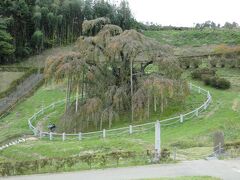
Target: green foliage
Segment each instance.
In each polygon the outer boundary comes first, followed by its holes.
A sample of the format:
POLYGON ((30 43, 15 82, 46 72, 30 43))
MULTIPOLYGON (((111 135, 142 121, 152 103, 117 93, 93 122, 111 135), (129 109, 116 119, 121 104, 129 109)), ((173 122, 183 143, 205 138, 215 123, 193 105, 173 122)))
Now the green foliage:
POLYGON ((61 45, 72 43, 82 34, 82 24, 85 19, 90 20, 94 18, 106 17, 110 19, 112 23, 121 26, 124 30, 133 27, 136 23, 131 13, 128 3, 124 1, 118 6, 107 1, 99 0, 91 1, 93 0, 63 0, 59 1, 39 0, 32 0, 28 1, 24 0, 14 0, 10 1, 0 1, 0 17, 11 17, 11 22, 4 26, 0 21, 0 50, 1 56, 0 63, 11 62, 15 61, 15 58, 20 59, 35 53, 39 53, 41 50, 61 45), (1 27, 4 27, 3 31, 1 27), (40 33, 41 30, 42 36, 40 33))
POLYGON ((40 52, 43 45, 43 41, 44 37, 43 33, 39 30, 37 30, 37 32, 36 30, 32 36, 32 43, 33 45, 36 49, 37 53, 39 53, 39 50, 40 52))
POLYGON ((195 79, 201 80, 206 84, 204 85, 209 85, 216 88, 221 89, 229 89, 231 85, 231 83, 227 80, 223 78, 220 78, 216 76, 216 71, 212 69, 207 68, 204 68, 195 70, 191 73, 192 78, 195 79))
MULTIPOLYGON (((6 162, 0 163, 0 176, 19 175, 41 172, 45 170, 45 169, 49 169, 51 168, 53 172, 59 171, 67 168, 71 169, 72 167, 77 165, 86 163, 88 167, 88 169, 90 168, 91 169, 93 165, 96 167, 101 168, 106 167, 107 163, 111 166, 112 166, 114 160, 116 162, 116 166, 119 166, 119 161, 128 161, 132 159, 134 160, 136 156, 139 156, 143 160, 146 158, 144 154, 137 154, 136 152, 128 151, 113 151, 109 153, 88 153, 83 155, 61 158, 58 157, 54 158, 48 158, 29 161, 6 162)), ((165 150, 164 151, 163 155, 165 160, 169 156, 169 152, 165 150)))
POLYGON ((15 50, 13 45, 12 42, 13 38, 12 37, 7 31, 7 25, 6 20, 4 20, 0 15, 0 64, 2 64, 6 62, 10 56, 11 55, 13 54, 15 50))

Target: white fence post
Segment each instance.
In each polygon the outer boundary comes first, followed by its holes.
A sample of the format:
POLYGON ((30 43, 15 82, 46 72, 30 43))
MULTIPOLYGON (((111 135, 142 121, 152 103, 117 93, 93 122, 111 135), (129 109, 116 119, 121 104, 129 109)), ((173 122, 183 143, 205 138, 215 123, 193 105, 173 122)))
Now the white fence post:
POLYGON ((132 134, 133 132, 133 126, 131 124, 129 127, 129 134, 132 134))
POLYGON ((55 101, 52 105, 52 108, 55 109, 55 101))
POLYGON ((52 132, 50 132, 49 137, 50 140, 54 139, 53 138, 52 132))
POLYGON ((106 136, 106 131, 107 130, 103 129, 103 137, 105 140, 106 136))
POLYGON ((42 104, 42 114, 44 114, 44 106, 42 104))
POLYGON ((62 135, 62 139, 64 142, 66 138, 66 134, 64 132, 62 135))
POLYGON ((195 114, 198 118, 199 114, 199 109, 196 109, 196 114, 195 114))
POLYGON ((208 105, 206 101, 204 105, 204 110, 206 110, 208 105))
POLYGON ((201 90, 199 86, 198 89, 198 93, 201 93, 201 90))
POLYGON ((79 132, 78 137, 79 141, 83 140, 82 139, 82 134, 83 133, 79 132))
POLYGON ((161 148, 161 130, 160 123, 158 120, 155 124, 155 152, 156 152, 155 156, 158 160, 160 158, 161 148))
POLYGON ((209 90, 208 93, 208 95, 207 96, 209 100, 211 97, 209 90))
POLYGON ((40 139, 41 139, 43 135, 42 136, 42 131, 40 131, 39 135, 40 139))
POLYGON ((184 119, 183 115, 181 113, 180 118, 180 123, 183 123, 184 119))

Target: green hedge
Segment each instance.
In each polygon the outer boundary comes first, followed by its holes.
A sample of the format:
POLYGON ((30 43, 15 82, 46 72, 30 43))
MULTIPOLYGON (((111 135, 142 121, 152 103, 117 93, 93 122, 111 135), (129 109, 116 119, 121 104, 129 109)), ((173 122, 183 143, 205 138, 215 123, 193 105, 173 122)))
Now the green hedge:
POLYGON ((227 149, 233 148, 232 147, 236 149, 240 149, 240 141, 236 141, 238 142, 233 142, 227 143, 223 146, 227 149))
MULTIPOLYGON (((141 152, 129 151, 118 150, 107 153, 88 153, 83 155, 64 158, 53 158, 34 160, 30 161, 12 162, 6 162, 0 163, 0 175, 3 176, 18 175, 38 173, 49 172, 56 172, 74 170, 78 170, 95 168, 116 167, 123 165, 128 165, 147 164, 151 163, 154 156, 154 151, 148 151, 145 153, 141 152)), ((167 149, 163 149, 161 153, 161 157, 160 162, 167 162, 171 161, 170 156, 170 151, 167 149)))
POLYGON ((14 162, 8 162, 0 163, 0 175, 4 176, 29 174, 34 173, 43 172, 47 170, 55 172, 61 170, 63 170, 71 168, 79 163, 87 167, 88 169, 96 166, 100 168, 102 167, 106 167, 107 163, 112 164, 114 164, 118 166, 120 161, 124 159, 133 159, 140 155, 143 157, 143 155, 141 154, 137 154, 136 152, 126 151, 116 151, 105 154, 101 153, 89 153, 84 155, 65 158, 56 158, 42 159, 30 161, 14 162))

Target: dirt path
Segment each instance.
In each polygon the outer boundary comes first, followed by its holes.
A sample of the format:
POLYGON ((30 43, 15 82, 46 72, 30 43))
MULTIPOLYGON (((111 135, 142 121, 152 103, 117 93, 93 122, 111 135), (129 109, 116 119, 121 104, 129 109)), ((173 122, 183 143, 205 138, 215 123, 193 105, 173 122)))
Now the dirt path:
POLYGON ((32 74, 30 77, 26 78, 24 82, 17 86, 16 90, 11 93, 11 94, 4 98, 0 99, 0 119, 2 114, 10 109, 22 98, 31 92, 33 88, 35 88, 40 82, 43 78, 43 75, 41 74, 32 74))
POLYGON ((149 178, 169 177, 184 176, 209 176, 218 177, 225 180, 240 180, 240 159, 238 160, 231 160, 227 161, 219 160, 212 160, 208 161, 206 160, 186 161, 181 163, 175 164, 168 164, 156 165, 133 167, 119 168, 115 169, 95 170, 68 173, 52 174, 37 175, 25 176, 19 176, 13 177, 3 178, 3 180, 45 180, 49 179, 54 180, 67 180, 65 179, 78 180, 121 180, 149 178))

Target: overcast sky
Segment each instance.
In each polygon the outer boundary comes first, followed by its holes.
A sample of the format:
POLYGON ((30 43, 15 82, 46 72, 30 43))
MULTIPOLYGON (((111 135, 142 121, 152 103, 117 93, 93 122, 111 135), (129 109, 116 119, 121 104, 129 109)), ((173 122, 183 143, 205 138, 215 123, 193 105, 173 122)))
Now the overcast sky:
POLYGON ((222 25, 227 21, 232 22, 234 21, 240 24, 240 0, 128 0, 131 9, 133 13, 135 18, 139 21, 144 22, 151 22, 158 23, 163 25, 186 26, 192 26, 196 23, 200 22, 204 22, 208 20, 211 20, 222 25))

